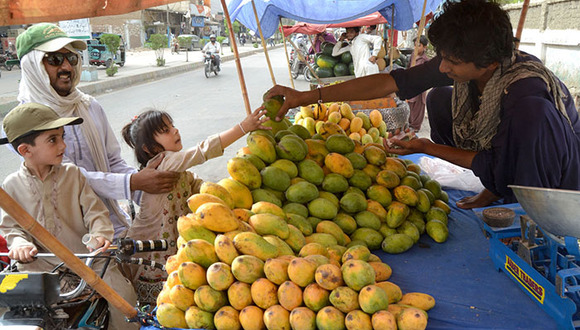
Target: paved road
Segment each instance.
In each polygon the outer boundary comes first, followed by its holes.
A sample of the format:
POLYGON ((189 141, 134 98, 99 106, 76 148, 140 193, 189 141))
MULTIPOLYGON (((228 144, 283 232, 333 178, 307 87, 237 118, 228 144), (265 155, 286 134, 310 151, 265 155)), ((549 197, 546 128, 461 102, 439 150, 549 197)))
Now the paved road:
MULTIPOLYGON (((230 128, 245 117, 245 110, 234 61, 222 63, 222 72, 216 77, 205 78, 203 71, 199 69, 151 82, 100 95, 96 99, 103 105, 111 124, 121 143, 123 157, 135 166, 133 151, 122 141, 120 130, 135 115, 147 107, 154 107, 167 111, 172 115, 177 126, 181 132, 185 147, 193 146, 208 136, 230 128)), ((263 53, 242 58, 241 61, 252 110, 256 108, 262 103, 262 95, 272 84, 263 53)), ((238 149, 246 145, 245 139, 241 139, 227 149, 224 156, 210 161, 193 169, 204 179, 214 181, 227 177, 226 163, 238 149)), ((278 84, 290 85, 283 48, 270 51, 270 57, 278 84)), ((0 177, 2 182, 6 176, 17 169, 20 163, 19 157, 4 150, 1 154, 0 177)), ((310 87, 301 75, 295 82, 297 89, 306 90, 310 87)))

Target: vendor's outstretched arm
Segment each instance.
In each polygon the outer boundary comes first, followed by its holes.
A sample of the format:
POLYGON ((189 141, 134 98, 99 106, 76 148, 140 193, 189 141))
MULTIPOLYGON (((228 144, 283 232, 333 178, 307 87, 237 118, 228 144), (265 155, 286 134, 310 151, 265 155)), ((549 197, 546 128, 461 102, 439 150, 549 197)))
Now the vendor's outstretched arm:
POLYGON ((437 144, 434 143, 428 139, 424 138, 418 138, 407 141, 392 139, 389 141, 393 145, 389 147, 385 139, 385 148, 387 152, 400 155, 404 155, 416 153, 424 153, 447 161, 459 166, 469 169, 471 168, 472 162, 477 152, 465 150, 445 145, 437 144))
POLYGON ((290 108, 312 104, 318 102, 320 97, 323 102, 347 101, 358 100, 366 100, 384 97, 399 90, 394 80, 389 74, 379 74, 371 75, 350 80, 337 84, 321 88, 320 91, 317 89, 310 91, 301 92, 281 85, 277 85, 270 89, 266 97, 270 98, 276 95, 283 95, 285 100, 277 116, 277 120, 281 120, 290 108))

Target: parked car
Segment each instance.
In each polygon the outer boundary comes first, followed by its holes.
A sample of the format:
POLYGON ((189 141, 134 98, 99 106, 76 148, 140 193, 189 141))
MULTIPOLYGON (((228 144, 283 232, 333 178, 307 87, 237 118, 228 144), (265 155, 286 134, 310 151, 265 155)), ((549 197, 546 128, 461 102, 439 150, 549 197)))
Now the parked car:
POLYGON ((192 51, 195 49, 197 49, 201 50, 202 48, 201 44, 200 43, 200 37, 196 35, 190 34, 182 34, 177 37, 190 37, 191 39, 191 44, 188 48, 187 46, 187 50, 192 51))
POLYGON ((102 34, 97 34, 93 39, 87 40, 87 49, 89 56, 89 64, 97 66, 102 66, 108 67, 114 62, 121 67, 123 67, 125 63, 125 44, 123 39, 121 35, 119 35, 121 38, 119 49, 116 54, 113 54, 107 50, 106 46, 100 42, 100 35, 102 34))

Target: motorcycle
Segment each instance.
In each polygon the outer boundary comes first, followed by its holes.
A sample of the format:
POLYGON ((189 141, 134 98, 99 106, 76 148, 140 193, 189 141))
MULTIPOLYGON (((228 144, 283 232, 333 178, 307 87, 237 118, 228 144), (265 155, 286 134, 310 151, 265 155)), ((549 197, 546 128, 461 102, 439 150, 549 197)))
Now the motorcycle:
MULTIPOLYGON (((9 309, 0 319, 0 327, 9 326, 16 326, 20 329, 107 329, 109 320, 109 314, 107 301, 98 295, 94 289, 87 289, 87 283, 74 274, 67 270, 61 270, 62 262, 51 272, 4 272, 0 274, 1 286, 5 290, 0 290, 0 306, 9 309), (79 284, 72 289, 61 288, 61 280, 65 278, 70 279, 72 275, 80 280, 79 284)), ((105 273, 109 264, 113 260, 120 263, 142 264, 161 269, 165 269, 164 265, 139 258, 132 258, 131 255, 141 252, 163 251, 167 250, 168 245, 166 240, 139 241, 125 238, 116 241, 104 252, 98 250, 85 254, 74 254, 79 258, 86 259, 85 264, 90 267, 95 259, 106 259, 101 276, 105 273)), ((144 322, 150 317, 146 311, 140 311, 137 316, 138 321, 144 322)), ((38 253, 36 258, 50 258, 55 257, 53 253, 38 253)), ((9 253, 0 253, 0 256, 7 256, 9 253)))
POLYGON ((292 78, 297 79, 300 74, 304 75, 305 80, 309 82, 312 80, 313 76, 310 70, 306 64, 306 60, 312 68, 314 64, 314 55, 310 54, 303 55, 304 56, 301 60, 301 57, 297 55, 293 48, 290 53, 290 61, 292 78))
POLYGON ((16 55, 10 52, 6 52, 3 54, 0 53, 0 66, 3 66, 7 71, 11 71, 14 65, 16 65, 20 68, 19 60, 18 59, 16 55))
POLYGON ((219 71, 216 63, 215 62, 215 55, 211 52, 209 51, 204 53, 204 71, 206 78, 209 78, 212 72, 217 76, 219 71))

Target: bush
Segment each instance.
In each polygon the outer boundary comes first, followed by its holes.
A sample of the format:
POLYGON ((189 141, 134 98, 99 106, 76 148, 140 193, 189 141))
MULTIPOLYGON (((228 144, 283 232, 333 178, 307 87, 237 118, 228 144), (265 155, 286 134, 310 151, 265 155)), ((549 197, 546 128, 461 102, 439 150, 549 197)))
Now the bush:
POLYGON ((186 37, 180 36, 177 38, 180 48, 184 48, 188 49, 191 45, 192 39, 192 37, 186 37))
POLYGON ((158 34, 152 34, 146 44, 146 47, 148 47, 154 50, 155 52, 156 57, 157 61, 157 66, 164 66, 165 62, 164 58, 164 48, 166 48, 167 47, 168 39, 166 35, 158 34))
POLYGON ((108 76, 112 76, 117 73, 118 69, 115 64, 115 60, 120 44, 120 36, 115 34, 102 34, 100 38, 100 42, 105 45, 107 49, 111 55, 111 65, 107 68, 106 73, 108 76))
POLYGON ((254 44, 253 42, 253 47, 256 48, 260 47, 259 46, 257 42, 255 42, 254 44))
POLYGON ((114 61, 106 70, 107 77, 108 76, 113 76, 118 72, 118 68, 115 64, 114 61))

